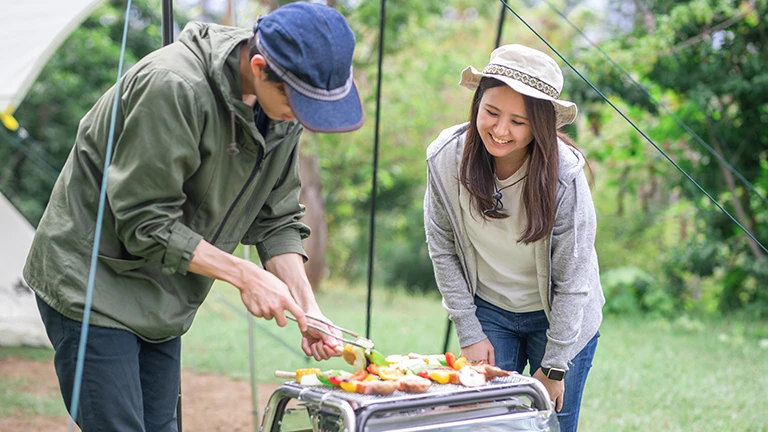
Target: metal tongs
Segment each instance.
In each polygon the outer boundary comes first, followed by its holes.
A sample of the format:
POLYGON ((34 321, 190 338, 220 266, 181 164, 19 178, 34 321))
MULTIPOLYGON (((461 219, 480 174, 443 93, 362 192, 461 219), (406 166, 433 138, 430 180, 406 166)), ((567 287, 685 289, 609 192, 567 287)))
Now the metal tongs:
MULTIPOLYGON (((304 316, 309 320, 315 321, 326 325, 329 327, 336 329, 357 339, 354 341, 332 333, 311 323, 308 323, 308 327, 327 335, 335 338, 345 343, 368 350, 372 350, 374 347, 374 343, 369 339, 361 337, 358 333, 354 332, 321 319, 307 314, 304 316)), ((286 312, 285 317, 291 320, 297 322, 296 318, 286 312)))

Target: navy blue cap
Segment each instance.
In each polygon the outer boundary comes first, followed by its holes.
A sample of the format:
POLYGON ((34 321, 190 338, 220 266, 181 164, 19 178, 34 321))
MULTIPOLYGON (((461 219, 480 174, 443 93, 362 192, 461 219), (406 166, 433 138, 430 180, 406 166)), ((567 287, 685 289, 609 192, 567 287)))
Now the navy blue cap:
POLYGON ((346 132, 358 129, 362 126, 364 117, 360 97, 353 79, 352 60, 355 43, 354 34, 343 16, 332 7, 313 3, 297 2, 279 8, 260 19, 254 28, 257 47, 269 65, 286 84, 286 93, 293 112, 299 122, 313 132, 346 132))

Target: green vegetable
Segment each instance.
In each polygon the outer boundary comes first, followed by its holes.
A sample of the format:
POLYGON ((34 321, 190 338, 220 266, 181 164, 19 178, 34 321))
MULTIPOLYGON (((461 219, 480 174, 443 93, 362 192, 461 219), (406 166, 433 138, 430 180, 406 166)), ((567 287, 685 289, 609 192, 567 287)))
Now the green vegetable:
POLYGON ((374 364, 378 366, 389 366, 389 364, 386 360, 384 356, 379 352, 371 349, 372 350, 366 350, 366 357, 370 363, 374 364))
POLYGON ((317 378, 323 385, 331 387, 337 387, 331 382, 331 377, 336 377, 350 375, 349 372, 338 370, 330 370, 317 374, 317 378))

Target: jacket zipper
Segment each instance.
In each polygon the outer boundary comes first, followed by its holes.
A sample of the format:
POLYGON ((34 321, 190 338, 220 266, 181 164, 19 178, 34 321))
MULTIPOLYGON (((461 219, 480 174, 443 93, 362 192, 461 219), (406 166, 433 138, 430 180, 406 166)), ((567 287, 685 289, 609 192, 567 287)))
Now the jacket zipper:
POLYGON ((259 161, 252 171, 230 207, 226 213, 221 223, 213 237, 211 241, 211 244, 215 245, 216 242, 228 220, 237 205, 248 187, 262 167, 264 160, 266 156, 263 156, 259 161))
POLYGON ((223 229, 232 213, 248 187, 262 167, 264 161, 272 151, 278 147, 297 129, 295 125, 285 136, 282 140, 275 145, 267 152, 262 156, 256 166, 252 171, 248 178, 225 215, 222 221, 214 235, 210 243, 214 245, 218 239, 223 230, 223 229))

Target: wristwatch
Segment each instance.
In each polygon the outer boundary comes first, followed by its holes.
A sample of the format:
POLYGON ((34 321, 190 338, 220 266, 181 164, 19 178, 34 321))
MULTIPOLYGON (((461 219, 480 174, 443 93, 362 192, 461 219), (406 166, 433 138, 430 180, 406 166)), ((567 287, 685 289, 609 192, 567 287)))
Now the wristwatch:
POLYGON ((541 370, 544 375, 551 380, 557 381, 561 381, 564 379, 566 372, 565 370, 557 368, 551 368, 541 367, 541 370))

